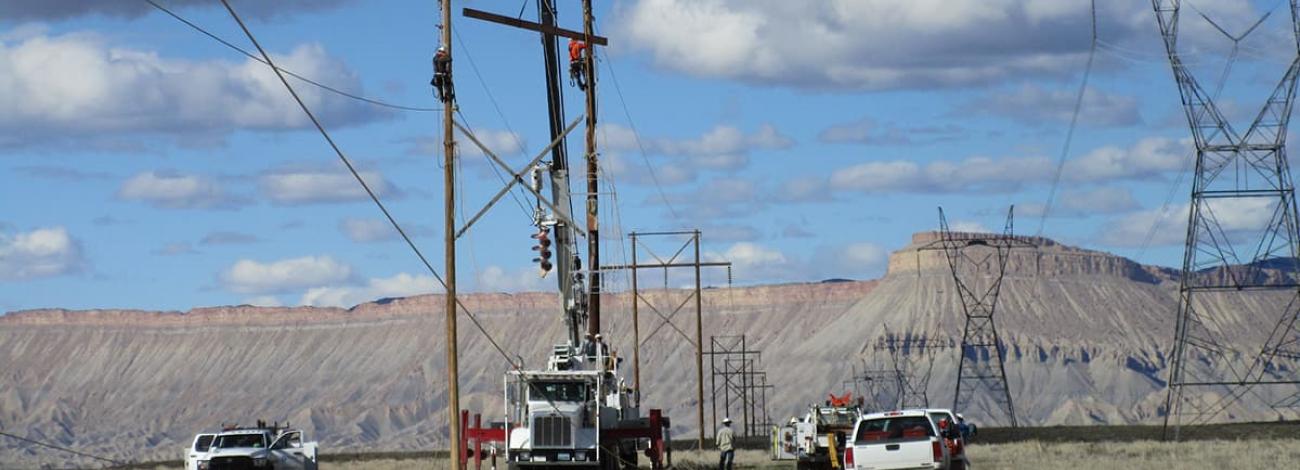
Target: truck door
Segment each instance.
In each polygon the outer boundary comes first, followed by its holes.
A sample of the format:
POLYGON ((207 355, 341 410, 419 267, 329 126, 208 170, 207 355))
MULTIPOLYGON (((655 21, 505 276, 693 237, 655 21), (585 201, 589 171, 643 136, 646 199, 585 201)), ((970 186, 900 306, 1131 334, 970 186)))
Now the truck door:
POLYGON ((276 469, 284 469, 305 470, 307 458, 303 445, 301 431, 290 431, 281 435, 270 448, 270 455, 276 469))
POLYGON ((216 434, 198 434, 189 448, 186 454, 186 470, 197 470, 197 460, 206 460, 209 449, 216 434))

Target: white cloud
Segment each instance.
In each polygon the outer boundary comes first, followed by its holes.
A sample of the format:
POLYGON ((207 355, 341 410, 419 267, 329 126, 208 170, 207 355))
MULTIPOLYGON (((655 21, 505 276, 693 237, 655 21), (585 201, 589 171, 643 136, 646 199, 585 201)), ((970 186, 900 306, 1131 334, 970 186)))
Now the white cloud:
MULTIPOLYGON (((813 2, 792 2, 781 0, 639 0, 616 11, 616 42, 649 52, 657 66, 702 77, 720 77, 750 82, 812 88, 865 89, 926 88, 998 83, 1014 78, 1075 74, 1087 55, 1090 23, 1087 2, 1004 0, 832 0, 813 2)), ((1115 27, 1107 31, 1109 39, 1118 43, 1151 31, 1154 22, 1149 6, 1133 2, 1099 2, 1098 21, 1115 27)))
POLYGON ((237 293, 254 294, 283 293, 298 289, 326 285, 339 284, 349 279, 352 275, 352 267, 327 256, 308 256, 265 263, 247 259, 242 259, 218 275, 219 282, 227 289, 237 293))
MULTIPOLYGON (((1040 125, 1050 123, 1069 123, 1072 117, 1075 105, 1078 99, 1077 90, 1048 90, 1033 84, 1027 84, 1016 90, 1007 92, 995 92, 974 101, 960 108, 959 114, 963 116, 980 113, 986 113, 1004 117, 1029 125, 1040 125)), ((1084 94, 1079 116, 1079 123, 1085 125, 1112 127, 1137 125, 1142 122, 1136 98, 1109 93, 1089 87, 1084 94)))
POLYGON ((350 307, 361 303, 373 301, 384 298, 397 298, 441 292, 441 287, 433 277, 400 273, 387 278, 371 278, 362 286, 341 285, 309 288, 302 296, 299 305, 318 306, 350 307))
POLYGON ((979 222, 958 220, 949 223, 949 230, 955 232, 978 233, 992 233, 992 231, 979 222))
POLYGON ((751 242, 739 242, 732 245, 723 255, 728 260, 738 269, 745 270, 761 269, 788 264, 789 260, 783 252, 751 242))
MULTIPOLYGON (((366 192, 350 173, 344 170, 324 169, 282 169, 268 172, 259 178, 259 190, 275 204, 292 205, 357 201, 368 199, 366 192)), ((362 178, 379 197, 399 194, 394 185, 378 171, 358 171, 362 178)))
POLYGON ((239 199, 231 196, 214 180, 202 176, 150 171, 138 174, 125 181, 117 192, 117 197, 124 200, 142 202, 158 208, 181 209, 231 208, 240 204, 239 199))
POLYGON ((803 277, 808 280, 832 278, 845 278, 864 279, 876 277, 883 273, 889 255, 888 250, 874 243, 860 241, 843 244, 818 246, 811 257, 811 262, 803 269, 807 274, 803 277))
MULTIPOLYGON (((1164 208, 1134 212, 1112 220, 1105 224, 1094 238, 1104 245, 1120 247, 1138 247, 1144 244, 1150 235, 1149 246, 1162 246, 1185 244, 1190 204, 1180 204, 1164 208)), ((1265 228, 1269 226, 1277 208, 1278 200, 1271 198, 1237 198, 1233 199, 1208 199, 1203 204, 1202 216, 1215 221, 1227 237, 1222 243, 1229 244, 1238 253, 1245 256, 1253 252, 1265 228)))
MULTIPOLYGON (((834 170, 830 178, 830 187, 834 189, 870 193, 905 192, 917 193, 982 192, 1014 192, 1030 184, 1051 183, 1056 172, 1054 159, 1039 156, 1021 157, 989 157, 977 156, 958 161, 940 160, 922 163, 905 160, 872 161, 834 170)), ((1062 174, 1063 181, 1094 183, 1119 180, 1159 179, 1181 169, 1190 157, 1187 144, 1165 138, 1143 138, 1129 147, 1105 146, 1066 161, 1062 174)))
POLYGON ((882 124, 871 118, 865 117, 858 120, 831 125, 819 133, 818 137, 822 142, 833 143, 849 143, 865 145, 909 145, 951 141, 959 138, 966 133, 965 129, 952 124, 932 126, 908 127, 901 127, 891 124, 882 124))
POLYGON ((730 125, 718 125, 698 136, 685 138, 644 138, 638 143, 631 129, 617 124, 605 124, 600 127, 601 144, 605 151, 603 167, 612 175, 620 177, 631 177, 631 181, 640 184, 651 183, 649 175, 637 175, 645 172, 645 163, 630 162, 623 154, 645 151, 648 158, 676 157, 671 163, 657 165, 654 170, 661 185, 670 185, 693 181, 701 171, 733 172, 750 165, 750 154, 757 151, 789 149, 794 144, 793 140, 783 134, 772 124, 761 124, 755 131, 748 133, 741 129, 730 125))
MULTIPOLYGON (((111 46, 93 34, 75 33, 56 36, 39 36, 0 42, 0 109, 0 146, 18 146, 42 143, 71 143, 91 139, 117 140, 127 133, 159 133, 210 140, 212 135, 223 135, 237 129, 276 130, 303 128, 311 124, 267 66, 249 59, 239 63, 220 61, 196 61, 162 57, 158 52, 111 46)), ((328 77, 331 85, 345 90, 360 91, 360 79, 341 62, 328 56, 320 45, 301 45, 286 55, 277 53, 276 63, 305 76, 328 77)), ((314 87, 297 87, 298 93, 321 120, 335 127, 361 123, 391 115, 314 87)))
POLYGON ((870 193, 901 192, 937 193, 967 191, 1009 192, 1017 190, 1025 184, 1047 180, 1054 171, 1051 162, 1041 157, 1010 157, 1004 158, 972 157, 958 162, 936 161, 922 165, 909 161, 885 161, 864 163, 836 170, 830 178, 830 186, 835 189, 870 193))
POLYGON ((86 265, 80 243, 71 236, 64 227, 50 227, 12 234, 0 233, 0 281, 18 281, 72 274, 83 271, 86 265))
POLYGON ((349 218, 340 219, 339 225, 339 229, 351 240, 355 242, 370 242, 390 240, 395 239, 398 235, 394 228, 386 221, 374 218, 349 218))
MULTIPOLYGON (((512 158, 520 153, 531 153, 527 147, 525 139, 517 134, 504 130, 480 128, 474 130, 474 136, 495 155, 504 159, 512 158)), ((426 156, 443 154, 443 142, 440 136, 436 137, 423 135, 415 137, 407 138, 400 141, 407 144, 406 154, 426 156)), ((461 156, 481 157, 485 155, 481 149, 467 138, 463 139, 458 139, 458 149, 461 156)))
MULTIPOLYGON (((136 18, 154 11, 146 2, 86 0, 58 0, 54 1, 12 1, 0 2, 0 17, 16 21, 47 20, 63 20, 86 15, 98 15, 128 18, 136 18)), ((349 0, 279 0, 271 2, 256 0, 232 0, 232 5, 241 15, 262 19, 295 13, 333 8, 349 0)), ((215 8, 219 3, 202 0, 171 0, 163 4, 171 9, 188 8, 215 8)))
POLYGON ((1194 159, 1191 142, 1174 140, 1166 138, 1151 137, 1142 139, 1130 147, 1105 146, 1096 149, 1084 155, 1067 161, 1063 175, 1067 179, 1077 181, 1100 181, 1126 179, 1148 179, 1162 176, 1168 173, 1178 171, 1194 159))
POLYGON ((477 274, 475 290, 482 292, 523 292, 546 291, 554 280, 554 272, 549 273, 546 278, 541 278, 539 269, 535 267, 529 267, 510 270, 497 266, 489 266, 477 274))

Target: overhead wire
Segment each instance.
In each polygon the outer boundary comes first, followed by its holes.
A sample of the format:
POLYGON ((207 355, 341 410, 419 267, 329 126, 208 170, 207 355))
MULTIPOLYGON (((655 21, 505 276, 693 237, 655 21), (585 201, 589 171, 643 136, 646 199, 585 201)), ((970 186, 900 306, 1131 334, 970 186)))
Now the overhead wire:
MULTIPOLYGON (((220 0, 224 6, 265 60, 268 67, 272 69, 294 99, 354 178, 362 187, 372 201, 438 283, 446 290, 448 284, 432 265, 364 179, 356 169, 350 160, 340 148, 287 80, 281 70, 274 65, 272 60, 227 0, 220 0)), ((510 364, 517 369, 519 368, 512 357, 486 329, 472 311, 468 309, 460 299, 456 297, 455 301, 465 315, 487 340, 502 356, 510 364)))
POLYGON ((1096 1, 1092 0, 1090 4, 1091 16, 1091 37, 1088 57, 1079 87, 1070 122, 1056 166, 1052 183, 1040 219, 1036 236, 1042 237, 1046 220, 1048 218, 1058 190, 1067 158, 1071 147, 1092 70, 1098 43, 1096 7, 1096 1))
MULTIPOLYGON (((417 112, 425 112, 442 111, 442 108, 422 107, 399 105, 347 92, 331 86, 327 85, 284 68, 276 67, 276 69, 297 79, 335 94, 374 105, 399 110, 417 112)), ((148 4, 195 30, 231 49, 241 53, 251 59, 266 65, 270 65, 267 61, 205 29, 152 0, 143 0, 148 4)))
POLYGON ((83 452, 57 445, 2 431, 0 431, 0 435, 38 446, 76 455, 112 464, 116 466, 123 466, 128 463, 96 455, 83 452))

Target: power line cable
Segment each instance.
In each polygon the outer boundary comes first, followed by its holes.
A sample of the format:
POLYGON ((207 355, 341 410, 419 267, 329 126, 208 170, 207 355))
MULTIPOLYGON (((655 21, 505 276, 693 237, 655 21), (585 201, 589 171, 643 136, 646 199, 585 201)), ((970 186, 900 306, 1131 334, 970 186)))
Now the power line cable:
MULTIPOLYGON (((362 177, 347 157, 289 83, 279 68, 274 65, 272 60, 241 19, 227 0, 220 0, 227 10, 259 52, 303 111, 309 118, 322 136, 382 213, 425 267, 446 291, 448 286, 445 281, 419 249, 413 241, 362 177)), ((476 327, 511 366, 518 371, 519 367, 511 356, 483 326, 477 318, 457 297, 455 302, 476 327)))
POLYGON ((1056 167, 1052 183, 1044 206, 1036 236, 1041 237, 1048 217, 1059 187, 1065 163, 1068 157, 1092 69, 1097 48, 1097 25, 1095 0, 1091 0, 1090 4, 1091 12, 1091 39, 1087 62, 1077 95, 1071 119, 1056 167))
MULTIPOLYGON (((286 69, 275 67, 280 71, 302 81, 338 95, 382 107, 400 110, 418 112, 426 112, 441 111, 443 108, 418 107, 398 105, 350 93, 319 82, 286 69)), ((197 31, 229 48, 241 53, 251 59, 269 66, 267 61, 232 43, 212 33, 152 0, 143 0, 148 4, 197 31)))
POLYGON ((38 446, 73 454, 112 464, 116 466, 122 466, 127 464, 121 461, 95 455, 48 443, 2 431, 0 431, 0 435, 38 446))

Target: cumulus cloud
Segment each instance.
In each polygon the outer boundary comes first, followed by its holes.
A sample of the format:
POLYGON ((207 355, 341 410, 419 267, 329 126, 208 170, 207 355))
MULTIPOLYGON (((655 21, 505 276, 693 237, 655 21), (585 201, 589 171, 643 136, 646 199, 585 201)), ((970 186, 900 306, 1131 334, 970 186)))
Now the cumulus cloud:
POLYGON ((219 183, 212 179, 197 175, 183 175, 178 173, 149 171, 135 175, 124 182, 117 192, 117 198, 124 200, 142 202, 158 208, 175 209, 207 209, 218 208, 227 209, 236 207, 243 203, 241 199, 228 194, 219 183))
POLYGON ((299 305, 347 307, 384 298, 398 298, 440 292, 441 287, 433 277, 429 276, 400 273, 387 278, 369 278, 363 286, 342 285, 310 288, 300 298, 299 305))
MULTIPOLYGON (((1078 98, 1076 90, 1048 90, 1035 84, 1027 84, 1016 90, 996 92, 975 100, 959 108, 958 113, 963 116, 974 114, 990 114, 1007 118, 1024 124, 1035 125, 1070 122, 1078 98)), ((1089 87, 1084 94, 1080 109, 1079 124, 1103 127, 1133 126, 1142 123, 1137 98, 1108 93, 1089 87)))
MULTIPOLYGON (((279 169, 266 172, 259 178, 258 185, 263 195, 274 203, 284 205, 348 202, 368 199, 366 192, 348 171, 341 169, 279 169)), ((362 178, 378 196, 397 196, 401 194, 390 181, 377 171, 358 171, 362 178)))
MULTIPOLYGON (((834 0, 814 2, 791 2, 780 0, 640 0, 617 11, 616 41, 649 52, 657 66, 702 77, 721 77, 749 82, 811 88, 869 89, 927 88, 978 85, 1002 82, 1010 78, 1057 76, 1075 72, 1086 57, 1090 27, 1087 2, 1062 2, 1054 0, 912 0, 834 0)), ((1121 27, 1107 35, 1118 43, 1133 35, 1149 33, 1152 13, 1135 2, 1099 2, 1099 21, 1121 27), (1145 22, 1130 21, 1140 13, 1145 22)))
MULTIPOLYGON (((18 1, 0 2, 0 17, 15 21, 52 20, 64 20, 89 15, 97 15, 126 18, 138 18, 155 10, 145 2, 88 0, 59 0, 57 1, 18 1)), ((270 2, 258 0, 232 0, 232 5, 241 15, 261 19, 304 12, 330 9, 346 3, 351 0, 279 0, 270 2)), ((205 0, 170 0, 162 4, 172 9, 189 8, 209 8, 220 7, 219 3, 205 0)))
POLYGON ((327 256, 307 256, 269 262, 241 259, 218 275, 218 279, 221 285, 232 292, 247 294, 259 294, 284 293, 299 289, 344 283, 352 277, 352 267, 327 256))
POLYGON ((1193 149, 1190 142, 1164 138, 1153 137, 1141 139, 1130 147, 1107 146, 1101 147, 1081 156, 1067 161, 1063 177, 1075 181, 1097 181, 1127 179, 1150 179, 1180 170, 1194 160, 1193 149))
POLYGON ((38 228, 29 232, 7 233, 0 233, 0 281, 19 281, 51 277, 82 272, 87 264, 80 243, 70 235, 64 227, 38 228))
MULTIPOLYGON (((0 114, 0 146, 22 146, 45 143, 68 144, 100 139, 119 140, 126 133, 161 134, 211 140, 211 135, 223 135, 237 129, 271 131, 302 128, 311 125, 269 69, 259 62, 196 61, 164 57, 155 51, 115 47, 94 34, 74 33, 55 36, 38 35, 17 40, 0 40, 0 106, 7 111, 0 114)), ((320 45, 301 45, 288 54, 276 54, 276 63, 306 76, 329 77, 331 86, 359 92, 361 80, 345 64, 329 56, 320 45)), ((299 87, 300 96, 326 124, 337 127, 368 122, 392 115, 313 87, 299 87)), ((18 2, 59 4, 64 2, 18 2)))

